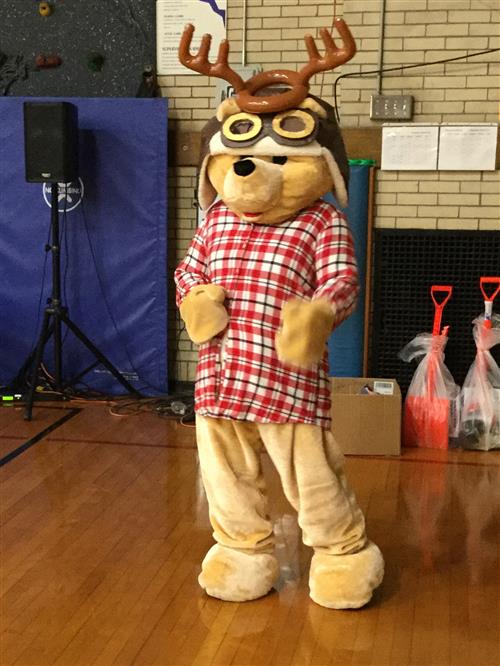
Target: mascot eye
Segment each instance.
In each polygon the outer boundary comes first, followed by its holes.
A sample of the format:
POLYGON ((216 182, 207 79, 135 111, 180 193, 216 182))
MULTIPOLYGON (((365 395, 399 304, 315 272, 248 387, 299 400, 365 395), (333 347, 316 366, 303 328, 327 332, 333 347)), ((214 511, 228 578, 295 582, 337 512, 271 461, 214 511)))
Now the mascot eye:
POLYGON ((285 156, 276 156, 272 158, 272 161, 273 163, 282 165, 286 163, 288 158, 285 156))
POLYGON ((262 119, 255 115, 243 112, 228 117, 223 124, 222 128, 222 132, 225 137, 233 141, 247 141, 257 136, 262 131, 262 119))
POLYGON ((303 110, 296 109, 277 114, 272 121, 272 127, 275 133, 285 138, 292 139, 302 139, 311 135, 314 131, 316 127, 316 120, 310 112, 303 110))

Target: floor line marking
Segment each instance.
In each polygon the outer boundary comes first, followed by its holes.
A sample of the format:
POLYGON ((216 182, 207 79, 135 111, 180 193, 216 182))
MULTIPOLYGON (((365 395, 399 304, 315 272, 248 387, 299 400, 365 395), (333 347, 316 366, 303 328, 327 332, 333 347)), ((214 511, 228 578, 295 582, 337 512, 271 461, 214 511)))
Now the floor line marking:
POLYGON ((58 419, 53 423, 29 439, 21 445, 0 459, 0 467, 1 467, 10 462, 27 450, 45 438, 48 434, 56 429, 81 412, 81 408, 70 408, 65 415, 58 419))

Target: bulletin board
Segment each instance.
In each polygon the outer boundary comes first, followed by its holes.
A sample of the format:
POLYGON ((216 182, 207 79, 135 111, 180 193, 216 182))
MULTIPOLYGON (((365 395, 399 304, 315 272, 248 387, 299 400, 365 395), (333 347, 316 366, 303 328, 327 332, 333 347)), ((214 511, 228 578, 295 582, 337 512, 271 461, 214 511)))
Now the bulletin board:
POLYGON ((89 97, 135 97, 139 89, 145 68, 155 64, 156 55, 155 38, 155 0, 51 0, 52 14, 43 17, 39 11, 40 2, 36 0, 17 0, 10 2, 3 0, 2 5, 0 27, 0 95, 24 96, 89 97), (63 62, 57 68, 37 69, 34 62, 39 55, 45 56, 58 55, 63 62), (99 65, 99 55, 103 58, 100 71, 95 67, 99 65))

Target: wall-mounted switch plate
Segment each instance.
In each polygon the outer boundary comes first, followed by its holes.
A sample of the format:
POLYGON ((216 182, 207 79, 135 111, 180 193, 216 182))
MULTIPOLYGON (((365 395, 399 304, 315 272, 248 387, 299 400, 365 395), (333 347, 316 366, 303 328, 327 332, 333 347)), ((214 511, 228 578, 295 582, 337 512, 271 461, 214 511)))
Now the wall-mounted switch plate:
POLYGON ((373 120, 411 120, 413 116, 413 106, 414 98, 410 95, 396 95, 392 96, 384 95, 372 95, 370 99, 370 118, 373 120))

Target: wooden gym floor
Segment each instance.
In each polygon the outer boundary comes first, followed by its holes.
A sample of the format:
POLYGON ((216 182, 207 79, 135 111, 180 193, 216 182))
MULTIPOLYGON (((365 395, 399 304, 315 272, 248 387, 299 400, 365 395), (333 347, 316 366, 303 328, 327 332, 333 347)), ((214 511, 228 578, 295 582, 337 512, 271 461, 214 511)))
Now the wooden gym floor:
POLYGON ((386 579, 369 607, 358 611, 331 611, 315 605, 307 595, 307 573, 311 552, 302 545, 293 510, 282 497, 276 475, 264 456, 277 535, 277 554, 283 567, 278 589, 265 598, 244 604, 226 603, 207 597, 196 584, 200 561, 212 542, 196 455, 194 430, 148 413, 116 418, 104 404, 36 403, 33 422, 24 422, 20 408, 0 408, 1 505, 1 666, 181 665, 355 665, 494 666, 500 664, 499 644, 500 628, 500 453, 408 450, 399 458, 348 457, 346 470, 367 517, 370 536, 381 546, 387 561, 386 579), (21 445, 40 433, 39 440, 18 455, 21 445))

